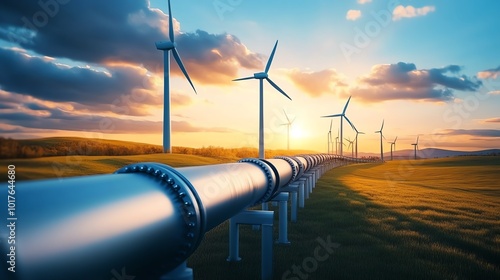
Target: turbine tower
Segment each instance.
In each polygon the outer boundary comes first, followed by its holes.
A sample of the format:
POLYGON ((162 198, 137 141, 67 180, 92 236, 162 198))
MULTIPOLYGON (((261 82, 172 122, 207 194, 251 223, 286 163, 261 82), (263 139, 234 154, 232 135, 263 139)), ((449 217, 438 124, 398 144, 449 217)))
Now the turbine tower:
POLYGON ((349 149, 350 146, 351 148, 352 152, 351 150, 352 156, 350 157, 354 158, 354 146, 353 144, 354 140, 350 140, 350 137, 349 139, 347 138, 344 139, 346 140, 350 143, 349 144, 347 149, 349 149))
POLYGON ((260 111, 259 120, 259 158, 263 159, 265 158, 264 149, 264 115, 263 100, 263 96, 264 88, 263 90, 264 82, 263 84, 264 78, 272 86, 286 97, 291 100, 291 98, 269 78, 268 73, 278 44, 277 40, 270 56, 265 69, 264 72, 255 73, 254 76, 235 79, 232 81, 239 81, 253 79, 259 79, 260 96, 260 100, 259 107, 260 111))
POLYGON ((343 113, 338 114, 323 116, 321 117, 340 117, 340 154, 342 157, 343 153, 343 118, 347 118, 345 115, 346 110, 348 106, 351 96, 350 96, 346 103, 346 104, 342 112, 343 113))
POLYGON ((389 142, 387 143, 391 144, 391 162, 393 159, 393 145, 394 147, 394 152, 395 150, 395 145, 398 137, 396 136, 395 140, 393 142, 389 142))
POLYGON ((330 144, 332 144, 332 151, 333 149, 333 144, 332 140, 331 131, 333 122, 333 118, 331 121, 329 130, 327 135, 328 149, 328 154, 330 154, 330 144))
POLYGON ((414 158, 416 161, 417 157, 417 153, 418 145, 419 136, 418 134, 416 141, 416 143, 410 144, 414 146, 414 158))
POLYGON ((163 130, 163 153, 172 153, 171 138, 171 131, 170 108, 170 52, 172 52, 174 59, 195 92, 197 93, 195 88, 183 64, 178 52, 176 48, 177 44, 175 42, 173 24, 171 9, 170 0, 168 0, 169 20, 169 41, 159 41, 155 43, 157 49, 163 51, 164 55, 164 107, 163 130))
POLYGON ((281 125, 286 125, 287 127, 287 150, 290 150, 290 127, 293 123, 295 121, 295 117, 291 122, 285 110, 283 110, 284 113, 287 120, 287 123, 281 125))
POLYGON ((339 134, 339 129, 338 132, 336 139, 335 137, 336 151, 336 155, 338 155, 338 150, 339 142, 338 144, 339 134))
POLYGON ((383 120, 380 130, 375 132, 376 133, 380 133, 380 141, 381 155, 381 159, 382 163, 384 161, 383 154, 383 137, 385 140, 385 136, 383 136, 383 132, 384 120, 383 120))

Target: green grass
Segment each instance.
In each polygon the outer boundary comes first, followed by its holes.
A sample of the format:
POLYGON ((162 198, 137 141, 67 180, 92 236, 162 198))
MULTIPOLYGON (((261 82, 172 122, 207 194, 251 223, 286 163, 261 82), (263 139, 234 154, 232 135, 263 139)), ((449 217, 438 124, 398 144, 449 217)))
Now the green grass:
MULTIPOLYGON (((309 279, 500 279, 500 180, 500 157, 460 157, 456 158, 410 161, 396 161, 383 164, 359 164, 334 169, 324 174, 318 183, 304 209, 299 209, 298 223, 289 223, 289 240, 293 243, 287 246, 275 245, 273 252, 274 279, 303 279, 294 275, 283 278, 284 273, 314 256, 314 251, 318 244, 317 239, 330 237, 333 242, 340 244, 326 260, 317 262, 317 268, 303 276, 309 279)), ((187 155, 155 155, 102 157, 74 156, 42 158, 25 160, 0 160, 1 165, 15 164, 18 180, 110 173, 127 164, 147 161, 160 162, 175 166, 182 166, 234 162, 238 159, 218 159, 187 155)), ((244 259, 238 263, 228 263, 228 223, 225 222, 208 232, 197 250, 188 260, 188 265, 194 269, 195 279, 260 279, 260 232, 252 230, 250 226, 241 226, 240 237, 240 256, 244 259)), ((278 225, 277 208, 270 207, 275 212, 275 225, 278 225)))

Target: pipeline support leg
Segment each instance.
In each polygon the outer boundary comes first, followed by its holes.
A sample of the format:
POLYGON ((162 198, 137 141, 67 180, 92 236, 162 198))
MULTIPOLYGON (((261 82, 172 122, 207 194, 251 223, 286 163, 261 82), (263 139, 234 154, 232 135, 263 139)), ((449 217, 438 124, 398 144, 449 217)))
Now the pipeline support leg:
POLYGON ((275 197, 274 196, 273 201, 279 202, 279 237, 277 241, 276 242, 280 244, 290 244, 287 237, 288 208, 287 205, 289 195, 288 193, 284 193, 282 192, 275 197))
POLYGON ((161 277, 160 280, 193 280, 193 271, 192 269, 187 267, 187 265, 186 261, 182 263, 178 266, 178 267, 166 274, 161 277))

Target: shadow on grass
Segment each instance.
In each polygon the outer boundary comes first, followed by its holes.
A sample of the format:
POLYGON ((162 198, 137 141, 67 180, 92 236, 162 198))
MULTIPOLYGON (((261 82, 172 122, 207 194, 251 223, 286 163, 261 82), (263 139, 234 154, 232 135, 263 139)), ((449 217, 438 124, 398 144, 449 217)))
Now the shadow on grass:
MULTIPOLYGON (((499 228, 493 230, 496 237, 489 236, 496 242, 492 249, 480 240, 472 239, 468 236, 453 235, 380 205, 342 184, 335 175, 341 169, 335 169, 326 173, 319 181, 304 209, 299 209, 298 223, 289 223, 289 238, 291 245, 274 245, 274 279, 474 279, 500 279, 500 269, 497 262, 500 258, 498 241, 500 234, 499 228), (315 250, 318 245, 318 238, 327 239, 340 244, 325 260, 314 262, 315 250)), ((198 249, 190 258, 188 264, 194 269, 195 279, 260 279, 260 231, 254 231, 248 226, 241 226, 240 239, 240 256, 243 260, 238 263, 225 262, 228 255, 228 226, 227 221, 209 232, 198 249)), ((275 237, 277 237, 277 208, 270 208, 275 211, 275 237)), ((358 168, 370 168, 369 164, 358 168)))

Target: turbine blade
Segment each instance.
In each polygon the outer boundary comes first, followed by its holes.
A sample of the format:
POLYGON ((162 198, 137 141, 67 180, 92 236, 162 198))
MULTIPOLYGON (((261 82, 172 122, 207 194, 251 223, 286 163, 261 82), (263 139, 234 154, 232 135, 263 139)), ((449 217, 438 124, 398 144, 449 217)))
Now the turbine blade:
POLYGON ((170 0, 168 0, 169 19, 169 33, 170 41, 173 43, 175 39, 174 38, 173 20, 172 18, 171 7, 170 0))
POLYGON ((288 115, 287 115, 285 110, 283 108, 283 111, 285 115, 288 122, 289 123, 291 123, 289 118, 288 115))
POLYGON ((356 128, 348 118, 344 115, 344 117, 348 122, 353 129, 357 132, 357 129, 356 128))
POLYGON ((197 94, 197 92, 186 70, 178 53, 176 48, 175 47, 172 51, 174 57, 179 67, 189 82, 196 94, 197 94))
POLYGON ((385 120, 383 120, 382 125, 380 131, 384 130, 383 129, 385 120))
POLYGON ((366 134, 363 132, 357 132, 360 134, 366 134))
POLYGON ((252 76, 251 77, 247 77, 235 79, 231 80, 233 81, 239 81, 253 79, 255 78, 252 76))
POLYGON ((274 87, 274 88, 280 92, 286 97, 291 100, 292 100, 285 92, 270 79, 268 78, 265 79, 274 87))
POLYGON ((345 108, 344 106, 343 113, 341 114, 345 114, 347 108, 349 103, 352 96, 351 95, 346 103, 345 108))
POLYGON ((333 120, 332 118, 330 125, 330 132, 331 132, 333 121, 333 120))
POLYGON ((394 144, 397 140, 398 136, 397 135, 394 141, 394 144))
POLYGON ((333 115, 321 116, 322 117, 335 117, 344 116, 341 114, 337 114, 333 115))
POLYGON ((385 141, 386 139, 386 137, 381 133, 382 136, 385 141))
POLYGON ((273 56, 274 57, 278 42, 278 40, 277 40, 271 54, 269 58, 264 72, 267 73, 268 73, 269 70, 273 60, 273 56))
POLYGON ((418 145, 419 136, 418 134, 416 144, 418 145))
POLYGON ((294 117, 290 123, 290 124, 294 124, 293 123, 296 119, 296 117, 294 117))

